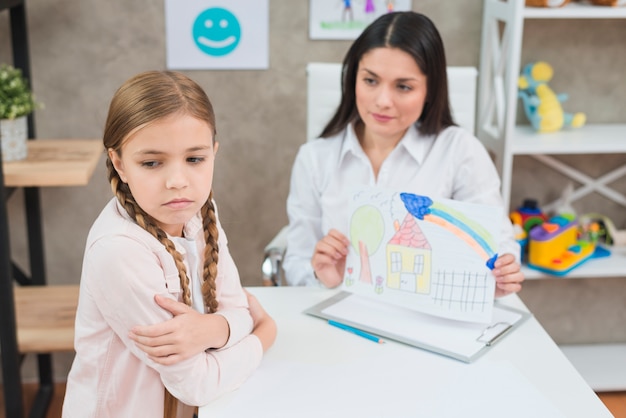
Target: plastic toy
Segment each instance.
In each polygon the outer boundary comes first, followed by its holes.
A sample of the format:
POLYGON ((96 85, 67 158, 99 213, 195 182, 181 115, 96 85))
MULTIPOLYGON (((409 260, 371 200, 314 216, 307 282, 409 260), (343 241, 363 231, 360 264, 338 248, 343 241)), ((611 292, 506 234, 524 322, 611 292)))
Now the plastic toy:
POLYGON ((518 94, 522 101, 526 115, 531 124, 536 131, 542 133, 553 132, 558 131, 565 126, 574 128, 583 126, 586 120, 585 114, 580 112, 573 114, 564 112, 561 103, 568 99, 566 94, 557 94, 546 84, 553 78, 553 69, 551 65, 542 61, 534 63, 526 64, 518 81, 519 90, 518 94))
POLYGON ((590 258, 606 256, 610 253, 605 249, 596 245, 597 239, 594 239, 593 234, 585 237, 580 237, 578 222, 574 217, 556 216, 551 218, 546 222, 532 229, 529 234, 528 255, 528 266, 557 276, 564 275, 590 258))
POLYGON ((580 219, 580 223, 584 231, 588 231, 591 236, 596 238, 598 242, 603 243, 608 246, 626 246, 626 229, 622 230, 618 230, 613 223, 607 216, 597 213, 589 213, 581 216, 580 219))
POLYGON ((532 199, 525 199, 520 207, 510 214, 509 216, 513 225, 515 237, 521 248, 521 260, 526 262, 526 256, 528 241, 528 233, 532 228, 545 222, 549 218, 537 207, 537 201, 532 199))
POLYGON ((525 199, 520 207, 510 214, 510 218, 513 224, 521 226, 523 230, 527 233, 535 226, 539 225, 548 220, 548 217, 538 208, 537 201, 533 199, 525 199))

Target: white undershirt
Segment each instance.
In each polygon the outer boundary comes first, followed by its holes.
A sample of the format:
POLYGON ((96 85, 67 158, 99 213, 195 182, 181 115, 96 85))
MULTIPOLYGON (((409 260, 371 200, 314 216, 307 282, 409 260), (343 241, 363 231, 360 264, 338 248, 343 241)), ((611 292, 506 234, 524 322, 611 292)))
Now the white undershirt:
POLYGON ((199 259, 195 240, 182 237, 169 237, 178 247, 182 247, 185 251, 180 253, 182 253, 184 261, 186 261, 187 270, 187 274, 190 280, 190 290, 193 309, 204 314, 206 312, 203 300, 201 286, 201 281, 199 275, 199 259))

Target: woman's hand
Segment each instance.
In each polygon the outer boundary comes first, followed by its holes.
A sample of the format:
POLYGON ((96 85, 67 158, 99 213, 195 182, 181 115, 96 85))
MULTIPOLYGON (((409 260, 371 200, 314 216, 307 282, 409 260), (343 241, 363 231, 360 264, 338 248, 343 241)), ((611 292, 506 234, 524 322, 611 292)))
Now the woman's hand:
POLYGON ((524 279, 524 275, 521 271, 521 267, 512 254, 503 254, 497 258, 494 268, 492 271, 496 280, 496 286, 495 297, 501 297, 509 294, 518 292, 521 290, 524 279))
POLYGON ((129 333, 129 338, 134 341, 139 348, 146 353, 151 360, 163 365, 171 365, 191 357, 210 348, 219 348, 225 345, 229 336, 229 326, 224 316, 212 314, 201 314, 185 304, 163 296, 156 295, 155 300, 158 305, 174 315, 172 319, 158 324, 143 326, 134 326, 129 333))
POLYGON ((316 245, 312 258, 311 263, 316 276, 325 287, 333 288, 342 283, 345 267, 346 258, 350 242, 345 235, 334 229, 331 229, 328 234, 321 239, 316 245))
POLYGON ((245 292, 248 299, 249 310, 253 320, 254 326, 252 333, 258 337, 263 347, 263 352, 267 351, 275 341, 277 333, 277 328, 275 322, 264 309, 256 297, 244 289, 245 292))

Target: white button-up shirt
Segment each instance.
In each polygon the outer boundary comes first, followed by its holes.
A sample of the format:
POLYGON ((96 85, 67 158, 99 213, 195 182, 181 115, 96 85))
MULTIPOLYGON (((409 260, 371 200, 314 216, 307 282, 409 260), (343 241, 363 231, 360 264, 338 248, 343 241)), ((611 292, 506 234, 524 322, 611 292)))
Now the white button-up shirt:
MULTIPOLYGON (((293 167, 287 206, 289 221, 287 251, 283 265, 287 282, 291 285, 317 285, 311 265, 311 259, 316 243, 334 227, 348 237, 349 225, 349 199, 354 188, 360 186, 386 188, 438 198, 454 199, 466 202, 503 206, 499 176, 487 151, 477 138, 459 127, 449 127, 436 136, 422 136, 413 125, 409 128, 402 139, 383 162, 376 178, 371 164, 360 144, 352 126, 332 138, 312 140, 301 146, 293 167)), ((505 215, 501 221, 502 228, 499 254, 512 253, 519 259, 519 246, 515 240, 509 218, 505 215)))

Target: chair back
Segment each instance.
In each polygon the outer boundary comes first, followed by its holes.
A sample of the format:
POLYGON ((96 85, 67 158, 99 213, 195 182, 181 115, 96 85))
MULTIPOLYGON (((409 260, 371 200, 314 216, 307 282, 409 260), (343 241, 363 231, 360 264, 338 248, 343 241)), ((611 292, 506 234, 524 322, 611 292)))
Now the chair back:
MULTIPOLYGON (((317 138, 338 107, 341 97, 341 63, 330 63, 312 62, 307 65, 307 141, 317 138)), ((450 104, 455 123, 474 134, 475 130, 475 117, 477 70, 473 67, 447 67, 450 104)))

